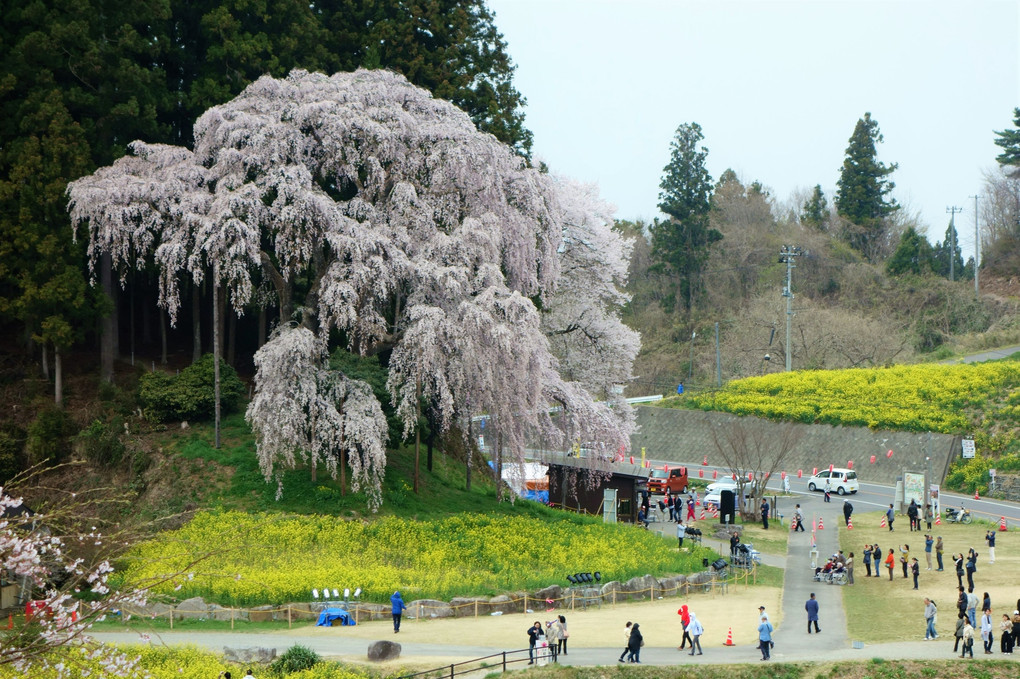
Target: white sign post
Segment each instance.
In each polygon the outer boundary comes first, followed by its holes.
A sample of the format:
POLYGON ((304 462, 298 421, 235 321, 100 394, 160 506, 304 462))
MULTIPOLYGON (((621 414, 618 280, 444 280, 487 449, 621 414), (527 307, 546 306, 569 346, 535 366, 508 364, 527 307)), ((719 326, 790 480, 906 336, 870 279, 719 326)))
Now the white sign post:
POLYGON ((962 457, 966 459, 970 459, 975 457, 975 452, 976 452, 974 440, 969 438, 962 440, 962 457))

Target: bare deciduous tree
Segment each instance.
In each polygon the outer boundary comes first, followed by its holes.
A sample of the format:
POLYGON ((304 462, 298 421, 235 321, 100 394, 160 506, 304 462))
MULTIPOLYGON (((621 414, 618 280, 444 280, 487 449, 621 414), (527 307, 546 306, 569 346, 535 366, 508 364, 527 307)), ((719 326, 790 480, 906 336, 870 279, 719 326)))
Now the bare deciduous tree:
MULTIPOLYGON (((781 469, 786 459, 803 435, 803 428, 789 423, 776 423, 752 417, 734 418, 731 424, 713 430, 713 441, 714 447, 737 484, 737 497, 761 498, 764 493, 766 482, 781 469)), ((742 518, 758 520, 760 513, 757 502, 751 502, 749 507, 740 507, 742 518)))

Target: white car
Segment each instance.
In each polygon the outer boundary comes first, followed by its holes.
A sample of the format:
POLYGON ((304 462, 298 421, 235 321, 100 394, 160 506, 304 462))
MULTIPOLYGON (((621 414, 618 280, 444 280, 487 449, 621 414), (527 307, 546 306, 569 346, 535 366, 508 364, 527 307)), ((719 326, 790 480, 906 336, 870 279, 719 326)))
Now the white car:
POLYGON ((856 494, 859 489, 859 484, 856 471, 842 468, 834 468, 831 472, 827 470, 821 471, 808 479, 807 485, 808 491, 824 491, 827 481, 829 484, 829 490, 839 495, 856 494))
POLYGON ((703 500, 703 504, 707 506, 710 505, 717 507, 720 505, 721 490, 729 490, 736 493, 738 489, 737 483, 733 481, 719 481, 708 485, 706 489, 706 494, 703 500))

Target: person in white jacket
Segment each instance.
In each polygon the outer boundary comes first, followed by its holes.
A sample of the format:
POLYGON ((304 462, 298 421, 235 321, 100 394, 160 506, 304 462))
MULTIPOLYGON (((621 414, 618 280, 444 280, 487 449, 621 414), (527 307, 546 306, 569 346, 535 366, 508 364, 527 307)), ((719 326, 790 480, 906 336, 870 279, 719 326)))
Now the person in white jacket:
POLYGON ((695 614, 691 611, 690 616, 690 620, 686 629, 692 639, 692 651, 690 655, 695 655, 695 648, 697 651, 697 655, 702 655, 702 648, 700 644, 700 637, 703 633, 704 629, 700 622, 697 619, 695 614))
POLYGON ((980 631, 984 646, 984 650, 985 654, 992 654, 993 632, 993 626, 991 613, 991 609, 986 608, 981 618, 981 624, 980 631))

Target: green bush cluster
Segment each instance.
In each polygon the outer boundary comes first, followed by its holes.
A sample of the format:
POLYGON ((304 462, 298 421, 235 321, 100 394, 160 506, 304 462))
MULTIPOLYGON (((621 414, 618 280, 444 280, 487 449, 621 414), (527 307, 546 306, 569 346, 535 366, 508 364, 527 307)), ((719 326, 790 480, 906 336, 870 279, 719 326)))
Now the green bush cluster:
POLYGON ((118 431, 124 424, 117 418, 109 425, 102 421, 97 419, 79 433, 77 437, 77 442, 84 457, 94 464, 109 467, 117 466, 123 461, 125 453, 125 447, 119 438, 118 431))
POLYGON ((74 426, 69 416, 61 409, 53 405, 40 411, 35 419, 29 426, 27 432, 27 443, 28 461, 30 465, 42 463, 59 463, 66 459, 71 451, 71 438, 74 434, 74 426))
POLYGON ((321 661, 321 657, 314 651, 304 646, 296 645, 290 648, 272 663, 271 669, 279 675, 290 674, 311 669, 321 661))
MULTIPOLYGON (((214 414, 214 365, 212 355, 206 354, 197 362, 175 375, 158 372, 147 373, 140 380, 140 397, 145 417, 153 422, 161 422, 185 420, 198 421, 212 418, 214 414)), ((236 411, 243 397, 245 389, 235 370, 221 360, 220 365, 221 387, 221 406, 224 414, 236 411)))
POLYGON ((0 485, 4 484, 24 469, 24 454, 27 435, 25 431, 13 424, 7 423, 0 425, 0 485))

